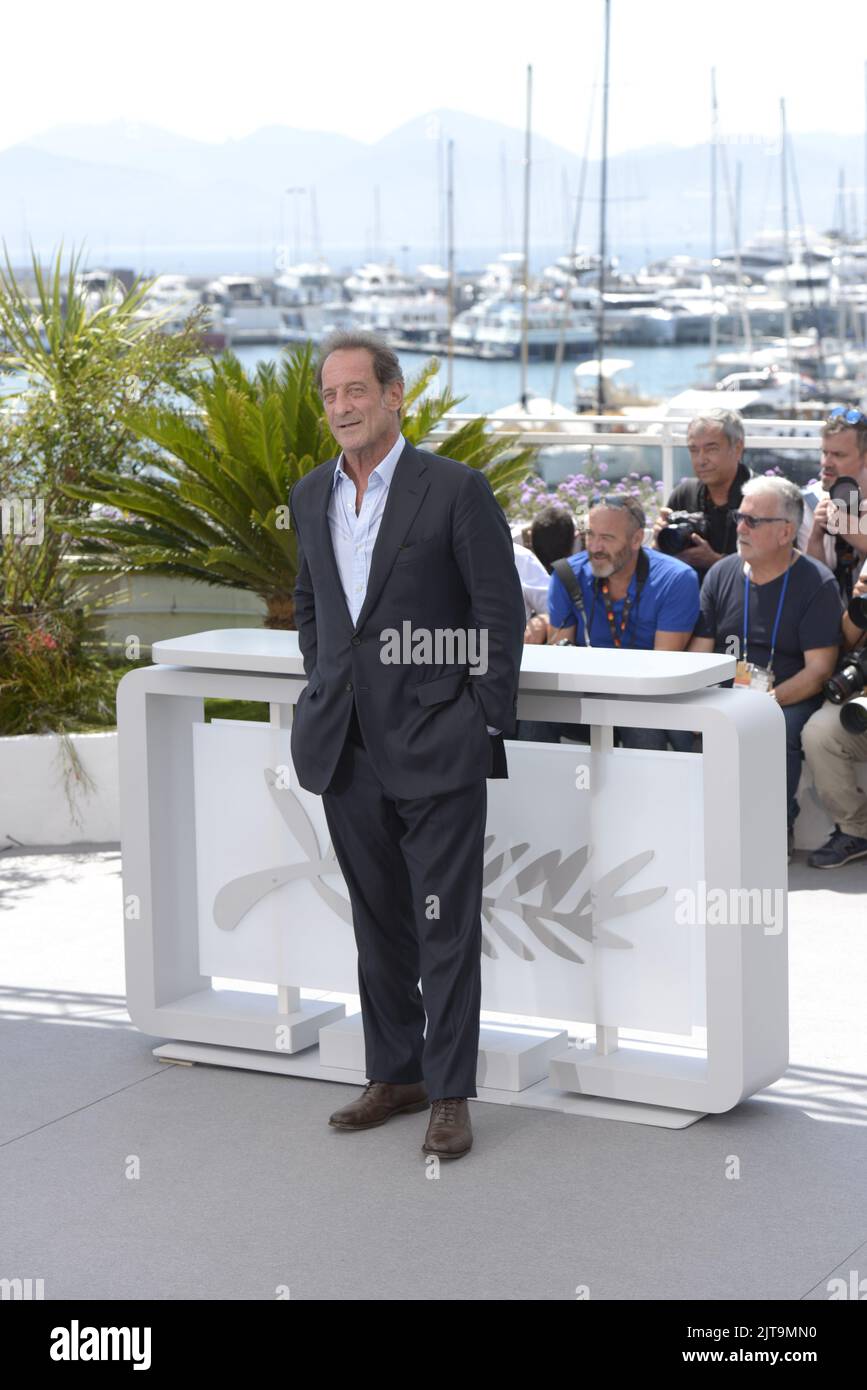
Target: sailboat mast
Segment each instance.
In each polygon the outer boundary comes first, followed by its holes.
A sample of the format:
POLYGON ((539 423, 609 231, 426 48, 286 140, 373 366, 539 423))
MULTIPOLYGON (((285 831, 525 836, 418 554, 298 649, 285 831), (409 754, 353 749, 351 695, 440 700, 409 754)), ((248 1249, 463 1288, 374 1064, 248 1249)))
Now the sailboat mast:
MULTIPOLYGON (((787 161, 788 155, 785 98, 780 98, 781 139, 781 183, 783 243, 782 248, 784 267, 784 333, 786 340, 786 354, 787 364, 790 371, 792 367, 791 350, 792 318, 790 274, 790 259, 787 161)), ((796 400, 796 382, 792 383, 792 400, 796 400)))
POLYGON ((450 394, 453 386, 453 364, 454 356, 453 327, 456 289, 455 282, 454 210, 454 201, 453 140, 449 138, 447 148, 447 225, 448 247, 447 253, 448 261, 448 333, 447 356, 447 386, 450 394))
POLYGON ((710 284, 711 300, 710 351, 711 359, 715 364, 718 348, 718 317, 716 307, 715 274, 715 264, 717 257, 717 153, 718 131, 718 110, 716 88, 716 70, 714 66, 711 70, 711 131, 710 154, 710 284))
POLYGON ((311 221, 312 226, 313 248, 314 260, 318 262, 322 260, 322 244, 320 227, 318 213, 316 190, 315 186, 311 186, 310 191, 311 221))
POLYGON ((527 66, 525 147, 524 164, 524 216, 523 239, 523 285, 521 331, 521 380, 520 401, 526 410, 528 398, 528 361, 529 357, 528 326, 529 279, 530 209, 531 135, 532 101, 532 65, 527 66))
POLYGON ((605 266, 607 251, 607 156, 608 134, 609 65, 610 43, 610 0, 605 1, 603 83, 602 122, 602 140, 600 186, 599 263, 599 290, 597 340, 597 414, 604 414, 604 391, 602 369, 604 354, 604 308, 605 266))

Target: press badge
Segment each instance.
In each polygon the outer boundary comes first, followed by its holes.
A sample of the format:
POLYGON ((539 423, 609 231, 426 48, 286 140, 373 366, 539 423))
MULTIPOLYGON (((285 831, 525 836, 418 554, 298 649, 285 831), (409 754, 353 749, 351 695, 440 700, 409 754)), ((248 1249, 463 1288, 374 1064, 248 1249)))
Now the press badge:
POLYGON ((774 678, 773 671, 768 668, 763 668, 747 661, 739 660, 736 666, 736 671, 734 682, 735 687, 754 689, 770 693, 774 686, 774 678))

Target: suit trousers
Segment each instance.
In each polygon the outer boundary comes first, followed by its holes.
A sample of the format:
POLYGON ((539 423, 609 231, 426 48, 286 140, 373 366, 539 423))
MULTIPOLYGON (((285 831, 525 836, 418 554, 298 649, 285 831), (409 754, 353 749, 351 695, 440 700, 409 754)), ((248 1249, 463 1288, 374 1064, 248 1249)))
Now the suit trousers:
POLYGON ((481 995, 481 918, 487 789, 484 777, 445 795, 407 799, 390 797, 373 771, 354 709, 344 748, 322 802, 335 853, 349 891, 358 956, 358 976, 368 1079, 402 1084, 424 1081, 430 1098, 476 1097, 481 995))

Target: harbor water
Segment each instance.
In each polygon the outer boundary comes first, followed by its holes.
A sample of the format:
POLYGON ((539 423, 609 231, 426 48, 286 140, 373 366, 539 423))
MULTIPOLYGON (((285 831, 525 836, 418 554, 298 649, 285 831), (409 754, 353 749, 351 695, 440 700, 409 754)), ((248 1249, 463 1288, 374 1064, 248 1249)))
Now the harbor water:
MULTIPOLYGON (((709 374, 705 367, 711 354, 708 345, 618 347, 607 352, 634 364, 614 377, 616 386, 655 400, 664 400, 690 387, 704 382, 709 374)), ((489 413, 518 401, 521 394, 521 366, 518 360, 488 360, 456 356, 453 360, 453 392, 463 398, 460 408, 465 413, 489 413)), ((528 394, 550 400, 556 365, 550 361, 535 361, 528 365, 528 394)), ((578 360, 591 360, 592 350, 585 359, 566 360, 561 364, 556 402, 570 410, 574 407, 574 370, 578 360)), ((249 370, 262 360, 277 361, 283 351, 279 347, 249 345, 232 349, 249 370)), ((428 355, 402 352, 399 356, 407 382, 416 376, 428 360, 428 355)), ((440 371, 432 386, 433 391, 445 390, 448 364, 440 357, 440 371)))

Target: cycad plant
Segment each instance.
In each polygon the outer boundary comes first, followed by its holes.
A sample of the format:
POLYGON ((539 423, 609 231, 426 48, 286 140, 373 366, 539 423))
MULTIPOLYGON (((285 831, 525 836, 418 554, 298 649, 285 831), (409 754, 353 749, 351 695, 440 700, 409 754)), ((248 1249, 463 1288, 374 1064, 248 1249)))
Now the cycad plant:
MULTIPOLYGON (((137 282, 115 302, 96 307, 79 277, 81 252, 72 251, 64 271, 61 248, 47 271, 33 251, 29 287, 7 259, 0 270, 0 371, 20 377, 20 389, 4 392, 0 414, 0 496, 37 503, 47 520, 67 510, 80 517, 88 514, 89 506, 71 507, 61 488, 87 480, 92 468, 105 476, 135 471, 148 463, 149 447, 126 424, 131 409, 146 407, 175 391, 185 391, 194 383, 202 315, 193 314, 182 332, 163 333, 159 319, 144 310, 150 281, 137 282)), ((65 564, 66 540, 63 529, 48 525, 38 546, 0 545, 0 613, 61 611, 70 605, 72 579, 65 564)))
MULTIPOLYGON (((0 735, 69 731, 112 722, 117 675, 107 665, 92 608, 104 589, 68 562, 69 536, 60 519, 65 511, 78 521, 90 516, 90 501, 71 502, 65 487, 87 482, 91 468, 110 478, 144 469, 155 451, 125 423, 130 410, 155 403, 195 382, 202 316, 196 311, 181 331, 168 333, 145 304, 149 282, 139 282, 107 304, 95 304, 78 272, 82 253, 73 251, 64 269, 62 248, 45 269, 34 252, 26 276, 14 270, 7 256, 0 274, 0 374, 12 373, 13 392, 3 391, 0 410, 0 735)), ((70 745, 66 745, 68 768, 76 766, 70 745)))
MULTIPOLYGON (((155 408, 133 411, 128 419, 141 438, 160 449, 159 464, 131 477, 99 469, 65 489, 69 497, 95 505, 89 517, 62 520, 63 529, 77 540, 77 565, 88 574, 119 575, 137 571, 188 577, 216 585, 250 590, 261 596, 267 606, 266 627, 293 629, 297 550, 287 502, 294 484, 306 473, 338 453, 316 387, 313 347, 306 343, 285 356, 280 364, 262 363, 251 376, 230 352, 213 363, 213 374, 189 389, 190 408, 155 408)), ((535 450, 518 448, 514 437, 488 435, 483 418, 468 422, 435 449, 483 470, 503 507, 511 502, 533 465, 535 450)), ((423 395, 438 367, 434 359, 408 387, 401 429, 410 443, 420 444, 458 400, 448 392, 432 397, 423 395)))

